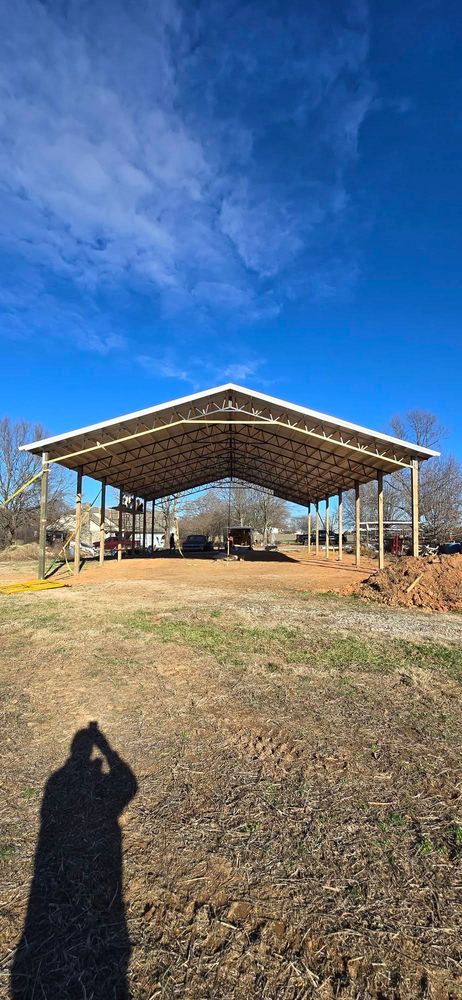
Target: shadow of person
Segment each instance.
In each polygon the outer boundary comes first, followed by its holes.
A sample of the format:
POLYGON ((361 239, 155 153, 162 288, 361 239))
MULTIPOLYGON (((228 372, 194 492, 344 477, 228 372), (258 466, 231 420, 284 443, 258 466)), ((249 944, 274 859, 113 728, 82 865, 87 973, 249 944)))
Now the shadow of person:
POLYGON ((130 768, 111 747, 96 723, 90 723, 88 727, 77 732, 73 738, 68 759, 46 782, 41 811, 41 824, 36 851, 34 871, 24 928, 16 953, 11 976, 11 1000, 127 1000, 129 996, 126 975, 130 951, 130 945, 123 902, 121 832, 117 819, 138 790, 136 780, 130 768), (95 757, 95 750, 104 756, 95 757))

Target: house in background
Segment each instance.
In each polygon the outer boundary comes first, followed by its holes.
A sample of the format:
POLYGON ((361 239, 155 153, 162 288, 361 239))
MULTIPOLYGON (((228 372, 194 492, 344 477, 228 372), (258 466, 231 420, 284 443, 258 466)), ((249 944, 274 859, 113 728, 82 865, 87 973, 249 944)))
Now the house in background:
MULTIPOLYGON (((100 509, 82 505, 82 517, 81 540, 83 544, 93 545, 100 541, 100 509)), ((55 522, 47 528, 47 545, 63 544, 75 530, 76 522, 75 513, 70 513, 62 516, 55 522)), ((115 508, 107 508, 105 515, 105 538, 117 536, 119 521, 119 510, 115 508)), ((122 530, 124 538, 132 537, 132 512, 124 509, 122 530)), ((142 544, 143 536, 143 512, 141 511, 135 514, 135 540, 142 544)), ((164 540, 164 531, 155 520, 154 531, 154 547, 162 547, 164 540)), ((151 545, 151 520, 149 514, 146 529, 146 546, 151 545)))

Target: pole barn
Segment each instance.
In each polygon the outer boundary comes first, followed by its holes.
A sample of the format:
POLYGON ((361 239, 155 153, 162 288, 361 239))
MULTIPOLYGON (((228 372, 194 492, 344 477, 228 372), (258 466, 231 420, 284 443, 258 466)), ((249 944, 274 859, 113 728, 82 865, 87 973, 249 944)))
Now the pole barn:
POLYGON ((319 547, 319 502, 323 500, 329 512, 329 499, 337 494, 341 504, 344 490, 355 490, 356 564, 360 562, 360 485, 375 480, 378 485, 379 565, 383 567, 383 476, 401 470, 409 470, 411 479, 412 513, 412 553, 419 555, 419 463, 439 454, 434 451, 346 421, 233 384, 223 385, 21 447, 42 457, 42 488, 41 492, 39 578, 44 576, 46 531, 47 478, 50 464, 57 463, 76 472, 76 510, 75 571, 79 572, 82 480, 85 475, 101 482, 104 496, 107 485, 148 502, 227 478, 237 478, 270 490, 283 499, 316 509, 316 553, 319 547))

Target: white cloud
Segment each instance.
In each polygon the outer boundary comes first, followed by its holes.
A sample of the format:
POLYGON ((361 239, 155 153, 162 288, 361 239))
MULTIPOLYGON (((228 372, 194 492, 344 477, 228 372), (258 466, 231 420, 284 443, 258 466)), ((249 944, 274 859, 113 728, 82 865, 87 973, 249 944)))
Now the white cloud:
POLYGON ((264 363, 264 360, 251 360, 253 361, 236 362, 232 363, 217 373, 221 380, 229 380, 239 382, 245 382, 251 377, 255 376, 264 363))
POLYGON ((182 381, 191 382, 193 381, 191 374, 185 369, 172 360, 158 358, 147 355, 139 355, 136 359, 139 365, 150 375, 159 376, 166 378, 171 378, 182 381))
POLYGON ((228 361, 219 364, 201 356, 190 356, 187 368, 181 365, 175 352, 171 351, 166 354, 160 351, 158 355, 139 355, 135 358, 138 364, 145 373, 151 376, 187 382, 194 388, 204 387, 205 381, 210 385, 223 383, 227 381, 246 382, 251 377, 254 383, 267 384, 267 380, 260 375, 260 370, 266 363, 264 358, 249 358, 242 355, 242 350, 236 344, 236 353, 241 355, 241 360, 229 360, 229 349, 222 352, 225 357, 228 353, 228 361))
MULTIPOLYGON (((4 30, 0 39, 0 242, 29 267, 45 267, 90 293, 102 287, 139 286, 159 297, 164 310, 221 311, 248 321, 277 314, 284 297, 302 286, 303 254, 310 253, 310 282, 322 293, 327 265, 316 261, 316 247, 326 228, 338 225, 348 203, 344 173, 356 155, 360 126, 374 99, 366 71, 368 32, 363 5, 345 0, 341 18, 317 5, 278 13, 262 0, 236 7, 230 0, 208 0, 193 12, 178 0, 140 0, 136 5, 120 0, 45 5, 37 0, 2 1, 4 30)), ((111 350, 118 335, 95 333, 94 350, 111 350)), ((339 258, 337 250, 326 271, 335 266, 350 274, 352 261, 339 258)))

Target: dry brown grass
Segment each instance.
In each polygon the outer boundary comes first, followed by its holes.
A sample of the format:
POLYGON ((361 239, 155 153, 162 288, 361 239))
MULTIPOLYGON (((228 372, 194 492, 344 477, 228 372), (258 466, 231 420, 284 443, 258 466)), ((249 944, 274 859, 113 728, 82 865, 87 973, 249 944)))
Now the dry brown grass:
POLYGON ((2 549, 0 549, 0 562, 22 562, 34 560, 35 562, 38 558, 38 544, 34 542, 30 543, 23 543, 13 544, 2 549))
MULTIPOLYGON (((202 571, 198 590, 136 579, 3 599, 0 608, 2 628, 1 678, 4 692, 2 725, 3 803, 0 836, 3 995, 7 997, 10 969, 25 920, 44 785, 51 773, 63 767, 73 733, 94 718, 137 779, 138 792, 119 819, 123 840, 123 899, 131 949, 127 975, 132 1000, 227 998, 379 1000, 458 999, 462 972, 460 894, 462 841, 460 735, 461 645, 444 639, 422 640, 423 619, 414 613, 358 608, 358 602, 298 593, 258 592, 221 590, 210 579, 205 590, 202 571), (406 641, 393 632, 393 622, 409 624, 406 641), (388 634, 373 630, 374 615, 390 624, 388 634), (328 624, 336 614, 343 625, 332 632, 328 624), (358 613, 370 624, 358 630, 358 613)), ((113 969, 125 965, 124 941, 108 933, 108 892, 115 876, 107 857, 118 848, 101 831, 105 813, 98 798, 83 797, 81 780, 70 773, 61 796, 52 847, 63 843, 79 863, 66 890, 72 901, 72 920, 61 900, 53 915, 61 930, 43 939, 33 985, 16 997, 126 997, 113 969), (54 974, 61 985, 52 993, 46 976, 54 974)), ((61 868, 47 865, 42 892, 62 893, 61 868)))

